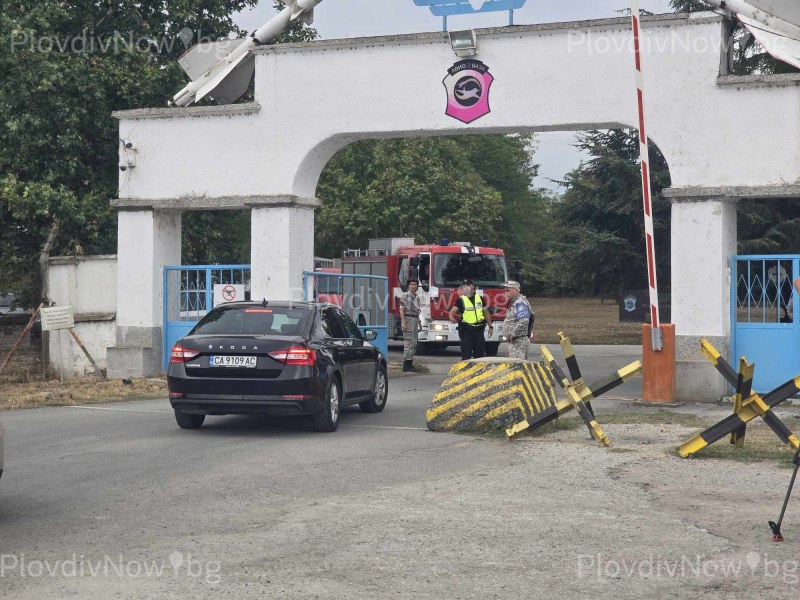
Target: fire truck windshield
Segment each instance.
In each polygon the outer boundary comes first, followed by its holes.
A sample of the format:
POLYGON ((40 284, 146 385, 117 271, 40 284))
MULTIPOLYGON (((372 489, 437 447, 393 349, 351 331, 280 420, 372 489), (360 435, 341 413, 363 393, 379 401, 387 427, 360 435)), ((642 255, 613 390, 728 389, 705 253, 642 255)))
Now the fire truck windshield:
POLYGON ((505 259, 502 255, 439 254, 435 254, 434 259, 434 285, 441 287, 457 287, 466 279, 470 279, 479 287, 503 287, 507 280, 507 273, 505 259))

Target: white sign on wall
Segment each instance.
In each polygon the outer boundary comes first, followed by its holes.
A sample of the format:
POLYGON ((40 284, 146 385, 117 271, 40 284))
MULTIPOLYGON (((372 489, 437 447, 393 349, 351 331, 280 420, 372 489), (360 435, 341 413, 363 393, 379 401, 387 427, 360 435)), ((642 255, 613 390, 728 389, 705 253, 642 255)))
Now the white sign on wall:
POLYGON ((245 298, 245 284, 216 284, 213 286, 214 300, 214 306, 235 301, 243 301, 245 298))
POLYGON ((74 327, 74 320, 72 306, 60 306, 58 307, 43 308, 40 310, 42 331, 47 331, 63 329, 69 329, 74 327))

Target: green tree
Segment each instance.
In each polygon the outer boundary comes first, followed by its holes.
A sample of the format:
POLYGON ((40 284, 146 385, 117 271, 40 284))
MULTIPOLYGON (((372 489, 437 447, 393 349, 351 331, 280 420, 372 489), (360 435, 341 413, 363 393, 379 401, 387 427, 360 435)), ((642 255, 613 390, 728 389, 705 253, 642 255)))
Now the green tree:
MULTIPOLYGON (((59 225, 53 252, 67 254, 115 252, 116 246, 115 215, 108 202, 118 194, 117 145, 117 121, 110 116, 114 110, 164 105, 165 100, 185 84, 186 77, 176 60, 192 43, 246 35, 232 21, 234 13, 257 4, 257 0, 142 0, 133 4, 109 0, 85 2, 57 0, 11 1, 0 4, 0 134, 0 289, 21 292, 27 305, 38 299, 38 257, 49 234, 59 225)), ((316 32, 298 21, 278 41, 304 41, 316 37, 316 32)), ((201 234, 207 232, 216 217, 187 215, 187 239, 193 239, 195 221, 201 234)), ((220 220, 240 219, 235 213, 227 213, 220 220)))
POLYGON ((484 240, 505 250, 508 257, 523 259, 523 271, 528 290, 541 291, 544 278, 545 253, 549 240, 554 234, 551 195, 532 187, 538 168, 534 161, 535 137, 524 135, 481 135, 440 138, 364 141, 352 144, 334 156, 322 173, 317 194, 324 202, 316 221, 316 250, 319 255, 336 257, 346 248, 365 247, 370 237, 412 236, 419 242, 437 242, 441 237, 477 242, 484 240))
POLYGON ((699 12, 712 10, 711 6, 699 0, 670 0, 670 6, 677 12, 699 12))
POLYGON ((343 249, 366 246, 371 237, 415 237, 418 241, 435 242, 444 237, 457 240, 497 239, 497 229, 501 219, 501 194, 486 184, 471 164, 469 152, 457 138, 420 138, 410 139, 372 140, 357 142, 340 151, 327 165, 320 179, 317 194, 324 202, 316 218, 316 252, 321 255, 338 256, 343 249))
MULTIPOLYGON (((733 31, 732 39, 733 45, 730 63, 731 72, 738 75, 751 74, 770 74, 795 72, 799 70, 787 63, 772 57, 747 29, 739 24, 733 31)), ((670 6, 677 12, 690 12, 717 11, 718 8, 699 0, 670 0, 670 6)))
POLYGON ((555 232, 552 226, 553 218, 548 212, 553 200, 544 192, 533 188, 533 182, 538 173, 538 166, 534 162, 536 140, 532 133, 508 136, 486 135, 469 136, 463 139, 475 169, 485 183, 501 194, 500 223, 498 227, 498 239, 491 242, 503 248, 509 257, 523 259, 526 291, 540 291, 543 278, 544 254, 548 244, 555 232))
POLYGON ((800 202, 793 200, 744 200, 737 205, 738 253, 743 254, 796 254, 800 248, 800 202))
MULTIPOLYGON (((563 238, 551 246, 549 256, 548 284, 553 291, 566 292, 616 293, 623 289, 648 287, 644 232, 644 221, 640 177, 638 132, 632 130, 610 130, 579 133, 577 146, 592 157, 565 177, 563 184, 567 190, 553 212, 564 228, 563 238)), ((669 286, 669 202, 661 196, 661 190, 670 185, 668 168, 664 158, 655 146, 650 144, 650 157, 656 258, 660 287, 669 286)))
POLYGON ((94 253, 115 251, 115 216, 108 202, 117 195, 117 122, 110 116, 113 110, 163 105, 166 98, 183 84, 185 78, 175 59, 195 40, 224 38, 231 34, 242 34, 230 19, 234 12, 255 4, 256 0, 171 1, 167 10, 162 1, 144 0, 132 4, 109 0, 94 2, 39 0, 3 2, 0 12, 0 158, 0 279, 2 286, 22 293, 29 305, 38 297, 37 260, 48 234, 60 225, 53 252, 60 253, 94 253))

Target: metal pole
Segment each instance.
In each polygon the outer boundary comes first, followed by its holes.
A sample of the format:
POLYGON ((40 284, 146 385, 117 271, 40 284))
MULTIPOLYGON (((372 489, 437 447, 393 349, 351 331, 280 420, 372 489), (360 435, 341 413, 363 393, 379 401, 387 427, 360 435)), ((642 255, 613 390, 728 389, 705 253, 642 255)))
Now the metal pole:
POLYGON ((58 352, 59 356, 60 376, 60 381, 63 386, 64 380, 62 350, 61 329, 58 329, 58 352))
POLYGON ((770 521, 769 525, 773 533, 773 541, 778 542, 782 542, 784 540, 781 530, 782 523, 795 482, 800 464, 800 448, 795 454, 793 461, 795 466, 785 498, 781 512, 777 523, 770 521))
POLYGON ((639 0, 631 0, 632 6, 631 10, 636 72, 640 152, 646 247, 649 287, 651 321, 652 329, 652 348, 657 351, 663 349, 662 335, 660 324, 655 256, 654 233, 652 210, 652 199, 649 160, 649 150, 645 119, 644 96, 644 86, 640 40, 640 15, 639 0))
POLYGON ((68 330, 73 338, 90 362, 98 375, 104 380, 108 380, 106 373, 102 371, 81 340, 73 328, 68 330))

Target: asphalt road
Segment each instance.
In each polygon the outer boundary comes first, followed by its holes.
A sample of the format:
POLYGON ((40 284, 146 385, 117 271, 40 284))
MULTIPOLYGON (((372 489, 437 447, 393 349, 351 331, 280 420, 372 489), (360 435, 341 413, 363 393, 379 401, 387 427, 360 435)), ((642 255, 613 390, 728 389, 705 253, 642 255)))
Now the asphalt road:
MULTIPOLYGON (((714 466, 712 461, 681 462, 666 453, 687 432, 656 426, 608 426, 619 453, 598 449, 583 429, 516 441, 427 432, 424 413, 453 357, 423 357, 434 373, 392 378, 386 411, 375 416, 348 409, 336 434, 314 434, 307 419, 271 420, 241 417, 209 417, 201 431, 179 431, 166 400, 0 412, 6 432, 6 472, 0 482, 0 597, 4 599, 108 598, 365 598, 616 597, 739 597, 784 598, 797 590, 783 582, 736 579, 619 577, 612 565, 654 553, 670 562, 690 553, 719 560, 744 556, 762 536, 763 503, 785 485, 786 473, 749 467, 745 485, 725 480, 731 468, 714 466), (736 522, 757 522, 750 531, 727 534, 733 512, 736 522), (707 495, 691 495, 700 481, 709 487, 707 495), (758 500, 737 497, 737 493, 758 494, 758 500)), ((588 378, 605 373, 612 364, 627 362, 637 349, 621 347, 604 350, 575 348, 588 378)), ((797 556, 799 545, 786 543, 787 556, 797 556)))
MULTIPOLYGON (((586 346, 574 345, 574 351, 584 379, 588 384, 606 377, 616 370, 621 368, 634 361, 643 359, 640 346, 624 345, 606 345, 586 346)), ((429 368, 431 375, 439 376, 432 384, 438 384, 452 365, 460 359, 460 353, 458 347, 449 347, 443 350, 415 357, 415 363, 422 363, 429 368)), ((640 399, 642 392, 642 379, 638 377, 628 381, 606 395, 612 398, 640 399)), ((389 347, 390 358, 398 361, 402 361, 402 343, 391 341, 389 347)), ((560 363, 565 372, 567 371, 560 346, 548 343, 547 347, 560 363)), ((539 355, 539 344, 533 344, 528 355, 532 360, 539 355)), ((507 356, 507 344, 501 344, 498 356, 507 356)))

